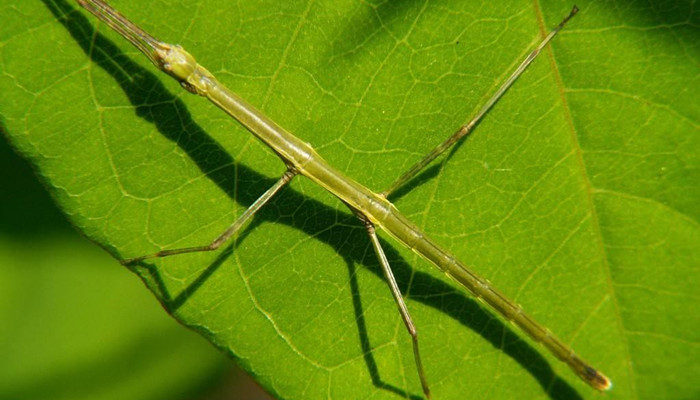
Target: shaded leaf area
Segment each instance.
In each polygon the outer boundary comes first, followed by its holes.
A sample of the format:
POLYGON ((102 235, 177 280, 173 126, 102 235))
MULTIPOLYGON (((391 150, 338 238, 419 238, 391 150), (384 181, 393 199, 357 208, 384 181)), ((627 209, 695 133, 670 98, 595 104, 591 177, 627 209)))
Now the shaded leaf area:
MULTIPOLYGON (((397 194, 396 205, 425 231, 492 282, 614 380, 613 398, 696 398, 699 319, 697 315, 698 172, 698 15, 690 2, 609 2, 578 3, 581 13, 488 116, 469 139, 397 194)), ((198 1, 179 6, 114 0, 114 5, 157 37, 182 44, 225 83, 286 128, 313 144, 326 159, 360 182, 379 190, 465 121, 543 33, 567 13, 571 5, 560 0, 529 4, 517 2, 390 2, 322 1, 303 3, 198 1)), ((0 9, 6 23, 1 30, 0 116, 12 144, 36 165, 60 206, 85 235, 120 259, 168 248, 205 244, 219 233, 277 179, 284 165, 231 120, 201 99, 189 96, 155 70, 122 40, 63 0, 16 2, 0 9)), ((309 182, 298 178, 259 214, 235 241, 217 253, 182 255, 133 267, 173 316, 199 332, 238 361, 279 398, 419 398, 420 392, 409 341, 363 230, 343 206, 309 182)), ((436 398, 591 398, 597 395, 559 363, 410 252, 388 239, 383 242, 420 333, 428 376, 436 398)))
POLYGON ((0 398, 15 399, 176 399, 192 399, 221 385, 228 363, 200 337, 182 329, 166 315, 133 275, 119 268, 113 259, 73 231, 47 195, 24 160, 16 156, 5 141, 0 146, 0 159, 3 166, 0 181, 4 190, 0 196, 2 215, 0 230, 0 343, 4 361, 0 367, 0 398))

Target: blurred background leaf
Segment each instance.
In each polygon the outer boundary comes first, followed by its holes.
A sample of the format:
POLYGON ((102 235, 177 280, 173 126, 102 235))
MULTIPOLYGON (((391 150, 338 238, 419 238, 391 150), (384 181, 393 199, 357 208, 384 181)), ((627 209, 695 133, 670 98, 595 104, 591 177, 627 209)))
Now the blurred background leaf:
MULTIPOLYGON (((433 167, 395 197, 398 207, 436 239, 488 278, 612 378, 616 385, 609 398, 697 398, 700 317, 697 313, 699 181, 698 166, 698 12, 690 1, 580 2, 581 13, 462 146, 441 168, 433 167)), ((223 81, 292 132, 313 144, 330 162, 371 188, 380 189, 470 116, 539 36, 569 12, 570 2, 391 2, 321 1, 304 3, 199 1, 179 4, 114 0, 113 4, 155 36, 182 44, 223 81)), ((49 0, 38 2, 11 2, 0 9, 4 23, 0 31, 0 116, 12 144, 35 165, 57 202, 82 233, 119 258, 209 241, 273 182, 283 169, 278 160, 222 113, 160 76, 128 44, 80 12, 72 2, 49 0)), ((280 398, 416 397, 420 392, 407 337, 361 228, 336 200, 300 178, 259 215, 236 243, 216 254, 195 254, 147 263, 135 269, 170 313, 233 357, 280 398)), ((421 334, 428 375, 437 398, 591 398, 597 395, 539 347, 532 345, 407 250, 386 241, 389 256, 421 334)), ((71 260, 84 280, 95 267, 71 260)), ((105 319, 120 313, 111 306, 98 307, 105 319)), ((72 277, 57 289, 69 292, 72 277)), ((33 317, 29 308, 11 311, 33 317)), ((109 297, 96 282, 99 297, 109 297)), ((172 372, 173 384, 185 382, 172 372)), ((190 362, 187 369, 206 370, 190 362)))

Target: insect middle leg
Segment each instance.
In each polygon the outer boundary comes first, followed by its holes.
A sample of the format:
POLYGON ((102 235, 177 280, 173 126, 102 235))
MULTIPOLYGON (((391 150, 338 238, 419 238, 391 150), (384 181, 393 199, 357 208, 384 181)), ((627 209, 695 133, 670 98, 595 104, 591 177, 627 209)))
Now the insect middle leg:
POLYGON ((221 234, 210 243, 206 245, 200 246, 161 250, 155 253, 127 259, 121 261, 122 265, 127 265, 147 259, 154 258, 159 258, 178 254, 213 251, 216 250, 238 232, 255 214, 259 210, 281 189, 292 180, 292 178, 297 175, 297 171, 290 167, 275 184, 262 195, 221 234))

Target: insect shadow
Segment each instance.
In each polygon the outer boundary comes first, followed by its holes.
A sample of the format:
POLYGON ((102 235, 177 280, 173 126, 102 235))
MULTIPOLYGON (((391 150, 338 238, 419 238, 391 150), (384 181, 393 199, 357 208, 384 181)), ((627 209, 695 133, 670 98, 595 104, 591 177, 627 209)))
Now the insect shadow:
MULTIPOLYGON (((153 124, 157 131, 178 146, 198 167, 204 175, 210 179, 233 200, 247 207, 262 193, 276 182, 243 165, 234 166, 234 158, 193 120, 184 103, 176 96, 169 92, 157 77, 131 60, 111 41, 95 31, 89 20, 64 0, 42 0, 55 17, 67 30, 87 56, 97 65, 114 78, 135 108, 137 116, 153 124), (250 183, 248 189, 235 195, 233 177, 250 183)), ((392 260, 392 268, 402 293, 407 293, 408 282, 412 282, 409 298, 444 313, 479 335, 519 364, 533 376, 551 399, 583 399, 577 391, 554 372, 549 363, 535 348, 465 293, 424 272, 414 271, 391 244, 381 241, 388 258, 392 260)), ((384 381, 372 353, 372 347, 364 317, 360 290, 356 277, 356 268, 359 263, 383 280, 382 272, 371 252, 367 252, 364 246, 346 246, 349 241, 369 243, 364 229, 348 211, 341 219, 338 211, 287 187, 272 201, 278 210, 286 205, 295 209, 295 213, 279 213, 263 208, 238 238, 238 244, 257 226, 265 221, 288 225, 330 246, 346 262, 359 340, 365 361, 375 387, 406 397, 419 399, 423 396, 410 394, 395 386, 384 381), (311 215, 318 221, 345 222, 327 230, 327 225, 305 223, 305 219, 311 215)), ((231 244, 184 290, 173 297, 168 291, 156 268, 151 264, 142 262, 138 268, 145 268, 150 278, 140 274, 168 311, 172 313, 182 306, 233 253, 235 244, 231 244)), ((411 185, 419 184, 424 179, 419 179, 411 185)), ((114 249, 106 249, 114 254, 114 249)))

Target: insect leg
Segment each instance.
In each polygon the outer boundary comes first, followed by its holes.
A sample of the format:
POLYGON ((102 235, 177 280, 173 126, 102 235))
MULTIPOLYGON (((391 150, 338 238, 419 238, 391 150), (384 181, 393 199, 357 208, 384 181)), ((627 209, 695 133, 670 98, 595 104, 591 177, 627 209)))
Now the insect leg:
POLYGON ((208 245, 173 249, 162 250, 152 254, 126 259, 121 261, 122 265, 127 265, 150 258, 159 258, 174 255, 188 253, 212 251, 218 249, 222 244, 226 242, 247 222, 253 217, 256 212, 260 209, 283 187, 298 173, 293 169, 289 167, 282 177, 269 189, 262 195, 221 234, 208 245))
POLYGON ((383 272, 404 323, 412 339, 414 358, 417 370, 425 396, 430 400, 430 392, 419 351, 418 336, 417 330, 401 294, 389 263, 377 236, 374 224, 358 211, 353 210, 358 217, 363 223, 368 233, 383 272))
POLYGON ((511 75, 503 82, 499 88, 480 109, 477 113, 467 124, 462 126, 446 140, 434 148, 419 161, 403 174, 387 189, 381 193, 385 197, 387 197, 414 177, 430 163, 460 140, 470 134, 475 126, 481 121, 486 114, 506 92, 536 58, 542 50, 556 35, 564 26, 579 10, 575 5, 569 15, 560 22, 538 45, 521 63, 511 75))

